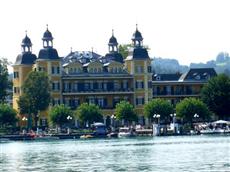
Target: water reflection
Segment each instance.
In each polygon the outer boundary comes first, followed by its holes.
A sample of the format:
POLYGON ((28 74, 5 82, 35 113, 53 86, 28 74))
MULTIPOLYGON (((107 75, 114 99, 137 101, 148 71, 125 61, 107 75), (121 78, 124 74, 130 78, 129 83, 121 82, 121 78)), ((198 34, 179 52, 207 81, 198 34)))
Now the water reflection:
POLYGON ((230 136, 189 136, 187 137, 156 137, 124 139, 105 139, 83 140, 67 140, 19 142, 1 143, 1 159, 0 164, 3 171, 215 171, 219 170, 226 171, 230 168, 230 136))

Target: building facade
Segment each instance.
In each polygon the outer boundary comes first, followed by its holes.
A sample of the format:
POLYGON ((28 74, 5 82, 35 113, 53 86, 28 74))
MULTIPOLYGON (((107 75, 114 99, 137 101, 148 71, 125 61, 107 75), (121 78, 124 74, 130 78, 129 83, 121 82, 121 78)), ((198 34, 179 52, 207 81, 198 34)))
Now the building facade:
MULTIPOLYGON (((57 50, 53 46, 53 38, 52 33, 47 29, 42 37, 43 47, 39 52, 38 56, 32 53, 32 44, 30 38, 26 35, 21 44, 22 50, 21 54, 19 54, 13 67, 14 72, 13 85, 13 108, 18 110, 18 106, 17 101, 22 94, 22 86, 29 72, 33 70, 38 71, 43 71, 47 73, 51 82, 51 93, 52 101, 49 105, 64 104, 71 107, 72 109, 76 109, 81 104, 85 102, 98 105, 102 110, 104 121, 109 126, 116 104, 122 100, 128 101, 134 105, 135 110, 139 117, 139 124, 148 124, 148 119, 144 119, 143 109, 144 105, 154 98, 166 98, 174 104, 185 97, 199 97, 200 89, 207 81, 211 77, 216 75, 215 71, 211 69, 205 69, 202 71, 190 71, 183 75, 173 76, 174 80, 165 80, 163 75, 157 75, 152 73, 151 63, 152 59, 149 57, 147 49, 143 45, 143 38, 141 33, 137 27, 132 37, 132 48, 129 49, 128 57, 123 58, 118 49, 118 43, 113 32, 108 44, 108 53, 102 56, 92 51, 72 51, 65 57, 59 57, 57 50), (195 79, 190 76, 195 76, 195 79)), ((47 125, 48 110, 40 113, 39 117, 42 125, 47 125)))

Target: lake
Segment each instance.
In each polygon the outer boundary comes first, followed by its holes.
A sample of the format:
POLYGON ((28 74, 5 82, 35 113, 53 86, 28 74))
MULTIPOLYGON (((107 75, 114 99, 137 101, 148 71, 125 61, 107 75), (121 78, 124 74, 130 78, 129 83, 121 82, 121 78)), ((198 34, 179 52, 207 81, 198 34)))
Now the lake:
POLYGON ((130 171, 157 171, 161 172, 196 171, 230 171, 230 135, 216 135, 204 136, 191 136, 147 137, 139 137, 127 139, 97 139, 81 140, 83 139, 69 140, 41 141, 20 141, 0 143, 0 167, 4 172, 27 171, 34 171, 38 172, 43 171, 49 172, 54 171, 130 171))

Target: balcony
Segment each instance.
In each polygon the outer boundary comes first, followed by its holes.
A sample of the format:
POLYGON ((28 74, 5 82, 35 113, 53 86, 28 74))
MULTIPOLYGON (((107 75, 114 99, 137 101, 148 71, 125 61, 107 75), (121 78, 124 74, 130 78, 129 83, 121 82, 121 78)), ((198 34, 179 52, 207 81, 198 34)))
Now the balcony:
POLYGON ((64 95, 91 95, 91 94, 95 95, 99 95, 114 94, 132 94, 134 93, 133 89, 83 89, 79 90, 73 89, 64 89, 62 93, 64 95))
POLYGON ((200 96, 200 92, 196 91, 183 91, 167 92, 168 91, 156 92, 157 91, 153 92, 153 97, 196 97, 200 96))

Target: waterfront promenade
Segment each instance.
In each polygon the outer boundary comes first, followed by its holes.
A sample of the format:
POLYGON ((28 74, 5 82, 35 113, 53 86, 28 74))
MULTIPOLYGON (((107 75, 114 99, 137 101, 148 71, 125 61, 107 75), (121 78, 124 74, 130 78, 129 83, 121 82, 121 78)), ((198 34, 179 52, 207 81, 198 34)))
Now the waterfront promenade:
POLYGON ((0 166, 2 170, 6 172, 11 171, 17 171, 21 172, 26 171, 107 171, 165 171, 175 172, 182 171, 230 171, 230 135, 213 135, 203 136, 199 136, 143 137, 137 137, 130 139, 95 139, 81 140, 77 139, 73 140, 34 141, 13 141, 2 143, 0 144, 1 156, 0 166))

